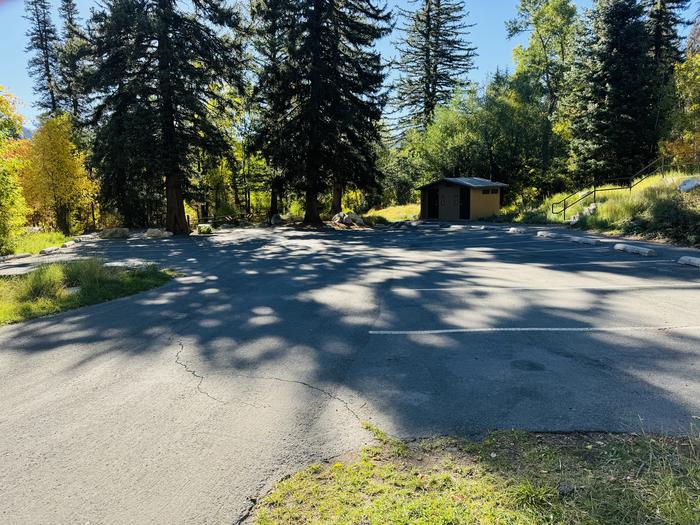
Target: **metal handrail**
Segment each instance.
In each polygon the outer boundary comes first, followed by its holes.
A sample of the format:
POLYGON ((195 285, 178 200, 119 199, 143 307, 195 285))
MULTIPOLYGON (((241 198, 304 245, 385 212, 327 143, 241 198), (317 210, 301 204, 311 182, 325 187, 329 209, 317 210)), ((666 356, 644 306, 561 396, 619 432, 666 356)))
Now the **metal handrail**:
POLYGON ((591 195, 594 195, 594 202, 596 202, 597 194, 609 191, 616 191, 626 189, 631 190, 640 183, 648 178, 661 172, 665 169, 665 157, 659 157, 636 172, 633 176, 628 179, 614 179, 608 182, 614 183, 621 180, 629 180, 628 184, 623 186, 598 188, 594 185, 593 190, 588 190, 585 194, 581 195, 580 191, 570 194, 560 201, 552 203, 551 208, 552 215, 563 214, 563 220, 566 220, 566 213, 567 209, 572 207, 591 195), (646 174, 637 180, 634 180, 644 172, 660 163, 662 164, 652 171, 646 174), (571 198, 576 196, 580 197, 575 201, 570 203, 566 202, 571 198), (554 208, 562 204, 562 209, 557 212, 554 208))

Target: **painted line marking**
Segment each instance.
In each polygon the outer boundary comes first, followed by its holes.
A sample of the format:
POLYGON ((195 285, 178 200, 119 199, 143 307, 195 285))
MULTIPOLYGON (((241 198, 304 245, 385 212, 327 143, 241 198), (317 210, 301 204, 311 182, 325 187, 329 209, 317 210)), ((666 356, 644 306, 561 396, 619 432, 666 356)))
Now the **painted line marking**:
POLYGON ((689 282, 691 283, 674 283, 652 284, 624 285, 575 286, 528 287, 511 287, 480 285, 477 284, 451 287, 419 288, 392 288, 392 291, 409 291, 428 292, 432 291, 487 290, 494 290, 506 292, 515 291, 556 291, 561 290, 565 291, 574 290, 621 290, 644 289, 694 288, 700 288, 700 283, 689 282))
POLYGON ((661 332, 677 330, 700 330, 700 325, 691 325, 687 326, 655 326, 613 327, 572 327, 568 328, 564 327, 493 327, 453 329, 425 330, 372 330, 368 332, 371 335, 429 335, 471 333, 525 332, 581 332, 585 333, 596 332, 623 332, 656 331, 661 332))

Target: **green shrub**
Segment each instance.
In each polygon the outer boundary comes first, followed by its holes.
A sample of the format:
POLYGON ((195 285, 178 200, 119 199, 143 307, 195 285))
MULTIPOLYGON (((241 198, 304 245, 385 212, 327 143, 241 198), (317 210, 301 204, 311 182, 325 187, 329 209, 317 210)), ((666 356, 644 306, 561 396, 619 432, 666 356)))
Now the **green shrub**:
POLYGON ((19 296, 24 299, 32 301, 45 298, 56 298, 64 292, 65 288, 65 279, 64 266, 56 264, 41 266, 34 271, 28 274, 25 279, 20 281, 19 296))
POLYGON ((107 271, 100 260, 96 259, 86 259, 72 262, 64 266, 65 278, 67 286, 71 287, 80 286, 87 286, 96 285, 105 280, 107 271))
POLYGON ((198 225, 197 230, 199 234, 212 234, 213 232, 212 226, 208 224, 202 224, 198 225))

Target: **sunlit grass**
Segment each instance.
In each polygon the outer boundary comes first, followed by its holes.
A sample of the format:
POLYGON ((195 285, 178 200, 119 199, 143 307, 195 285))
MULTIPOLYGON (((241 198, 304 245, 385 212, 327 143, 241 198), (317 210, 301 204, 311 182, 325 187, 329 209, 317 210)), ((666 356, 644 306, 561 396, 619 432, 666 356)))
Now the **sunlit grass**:
MULTIPOLYGON (((596 194, 597 209, 593 215, 583 216, 576 226, 585 229, 644 236, 649 238, 660 237, 667 238, 683 244, 695 244, 700 242, 700 197, 696 191, 681 195, 677 188, 682 181, 692 176, 682 172, 670 172, 663 175, 657 175, 644 180, 631 190, 601 191, 596 194)), ((512 217, 515 222, 538 223, 562 223, 564 218, 563 213, 553 213, 552 208, 553 203, 556 211, 560 211, 562 206, 558 203, 568 194, 562 193, 547 199, 538 206, 515 213, 512 209, 504 209, 502 215, 512 217)), ((567 209, 567 220, 580 213, 594 202, 594 195, 589 195, 580 202, 567 209)), ((578 198, 572 197, 568 202, 573 202, 578 198)), ((583 190, 580 194, 584 194, 589 190, 583 190)))
POLYGON ((150 289, 163 284, 171 278, 171 274, 152 266, 135 269, 106 268, 100 261, 92 259, 63 263, 55 263, 42 266, 25 275, 0 277, 0 324, 16 322, 75 308, 98 303, 150 289))
POLYGON ((492 433, 482 443, 472 443, 453 438, 441 438, 401 444, 369 425, 378 443, 363 450, 355 457, 328 465, 314 465, 279 483, 262 501, 256 513, 256 521, 260 524, 436 524, 523 525, 556 524, 642 524, 697 525, 700 521, 700 459, 697 436, 676 439, 635 435, 589 434, 537 434, 513 431, 492 433))
POLYGON ((388 222, 393 222, 407 220, 415 220, 420 214, 420 204, 406 204, 408 205, 394 206, 376 210, 376 208, 367 212, 363 217, 371 219, 375 217, 380 217, 384 219, 388 222))
POLYGON ((18 238, 14 248, 14 253, 29 253, 36 254, 48 247, 59 246, 72 239, 59 232, 40 232, 36 233, 27 233, 22 235, 18 238))

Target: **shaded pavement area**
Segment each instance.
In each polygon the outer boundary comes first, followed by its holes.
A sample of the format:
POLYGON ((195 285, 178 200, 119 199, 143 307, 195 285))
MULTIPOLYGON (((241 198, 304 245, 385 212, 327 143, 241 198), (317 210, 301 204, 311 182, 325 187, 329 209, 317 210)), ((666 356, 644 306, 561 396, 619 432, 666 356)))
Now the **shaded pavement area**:
MULTIPOLYGON (((399 437, 456 434, 477 437, 491 429, 687 432, 700 409, 700 270, 675 264, 681 250, 665 247, 653 260, 612 251, 609 246, 583 246, 560 239, 536 238, 533 231, 511 235, 503 229, 476 231, 457 225, 447 228, 424 226, 399 230, 323 231, 286 228, 236 230, 206 238, 85 242, 42 261, 94 255, 109 260, 149 260, 177 270, 179 276, 170 284, 146 293, 0 329, 0 520, 4 523, 236 523, 245 517, 254 500, 278 479, 310 463, 354 449, 371 439, 360 424, 366 420, 399 437)), ((0 267, 5 273, 37 262, 33 258, 0 267)))

